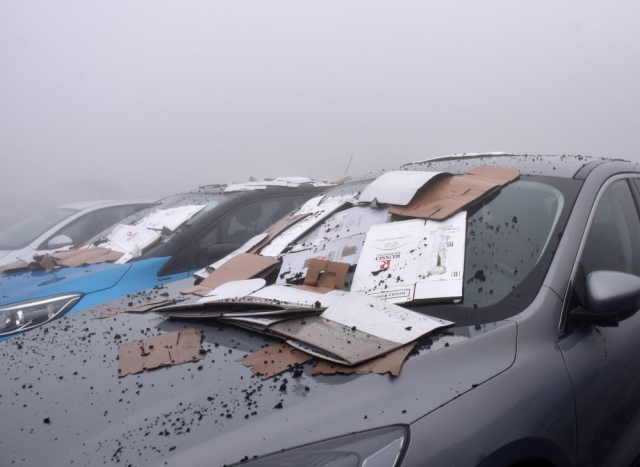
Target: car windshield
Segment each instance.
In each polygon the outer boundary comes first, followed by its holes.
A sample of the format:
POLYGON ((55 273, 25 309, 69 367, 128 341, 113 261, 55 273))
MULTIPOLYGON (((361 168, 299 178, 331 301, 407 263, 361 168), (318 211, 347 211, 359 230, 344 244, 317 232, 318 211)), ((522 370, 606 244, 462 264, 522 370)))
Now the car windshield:
MULTIPOLYGON (((166 244, 203 218, 208 212, 232 198, 237 194, 226 194, 219 192, 212 193, 202 192, 197 193, 187 193, 174 195, 161 200, 147 208, 140 211, 122 220, 119 224, 128 225, 136 225, 144 218, 148 218, 149 215, 160 210, 164 210, 186 206, 206 206, 191 217, 175 231, 170 231, 164 228, 161 232, 161 239, 150 248, 144 251, 137 259, 142 259, 152 256, 154 251, 160 246, 166 244)), ((114 227, 111 227, 96 236, 88 242, 98 245, 107 242, 107 237, 114 227)))
POLYGON ((459 325, 486 323, 512 316, 526 308, 536 295, 547 271, 579 189, 581 181, 551 177, 522 176, 519 180, 505 187, 496 194, 475 206, 468 212, 463 298, 456 303, 412 306, 417 310, 421 310, 431 315, 454 321, 459 325))
POLYGON ((338 202, 341 200, 347 200, 353 198, 357 199, 365 187, 373 181, 371 180, 365 180, 363 181, 355 181, 346 183, 335 187, 325 192, 324 196, 320 204, 338 202))
POLYGON ((79 211, 77 210, 65 208, 57 208, 32 216, 0 232, 0 249, 9 250, 25 247, 50 229, 79 211))

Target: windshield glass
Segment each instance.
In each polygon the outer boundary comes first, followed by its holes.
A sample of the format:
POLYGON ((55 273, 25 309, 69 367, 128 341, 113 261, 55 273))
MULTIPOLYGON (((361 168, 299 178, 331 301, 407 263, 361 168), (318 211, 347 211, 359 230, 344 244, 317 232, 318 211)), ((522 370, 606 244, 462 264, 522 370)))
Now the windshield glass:
MULTIPOLYGON (((187 193, 170 196, 159 201, 151 206, 136 213, 122 220, 119 224, 124 225, 137 225, 145 219, 148 220, 150 215, 160 210, 165 210, 187 206, 205 206, 174 231, 164 229, 160 231, 161 237, 159 241, 155 242, 153 246, 143 251, 141 256, 134 259, 139 259, 146 258, 153 255, 153 251, 160 246, 169 242, 185 230, 196 223, 214 208, 222 204, 226 201, 236 196, 235 194, 212 193, 200 192, 202 193, 187 193)), ((107 237, 113 229, 113 227, 104 231, 88 242, 96 245, 100 245, 107 242, 107 237)))
POLYGON ((344 200, 345 201, 353 198, 357 199, 360 195, 363 189, 373 181, 371 180, 365 180, 363 181, 359 181, 349 182, 335 187, 326 192, 320 204, 332 203, 344 200))
POLYGON ((0 232, 0 249, 9 250, 25 247, 57 224, 75 214, 78 210, 63 208, 56 208, 30 217, 0 232))
POLYGON ((545 275, 580 186, 581 181, 549 177, 521 176, 520 180, 503 188, 500 192, 468 211, 463 298, 457 303, 426 305, 411 307, 434 316, 452 320, 461 325, 491 322, 518 314, 533 300, 545 275))

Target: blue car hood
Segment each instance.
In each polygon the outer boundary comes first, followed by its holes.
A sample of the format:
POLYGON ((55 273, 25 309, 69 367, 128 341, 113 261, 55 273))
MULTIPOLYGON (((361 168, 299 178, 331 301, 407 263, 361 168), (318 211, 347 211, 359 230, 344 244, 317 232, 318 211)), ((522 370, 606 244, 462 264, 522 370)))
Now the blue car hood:
POLYGON ((90 293, 113 287, 127 272, 131 268, 131 264, 118 265, 109 263, 70 268, 58 268, 49 273, 42 270, 24 271, 0 275, 0 305, 3 305, 29 299, 58 294, 72 292, 90 293))

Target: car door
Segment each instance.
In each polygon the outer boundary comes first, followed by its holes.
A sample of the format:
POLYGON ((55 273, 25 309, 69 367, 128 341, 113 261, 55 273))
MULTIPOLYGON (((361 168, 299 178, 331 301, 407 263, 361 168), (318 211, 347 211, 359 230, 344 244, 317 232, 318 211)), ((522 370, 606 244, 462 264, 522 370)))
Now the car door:
MULTIPOLYGON (((640 453, 640 334, 640 312, 627 319, 620 322, 619 327, 603 327, 591 325, 572 325, 569 314, 567 332, 559 343, 573 386, 577 424, 579 466, 629 466, 640 453)), ((570 291, 567 295, 565 313, 581 308, 584 302, 585 279, 590 272, 601 270, 610 270, 628 273, 640 276, 640 219, 638 215, 636 191, 628 178, 611 179, 600 192, 573 274, 570 291)))

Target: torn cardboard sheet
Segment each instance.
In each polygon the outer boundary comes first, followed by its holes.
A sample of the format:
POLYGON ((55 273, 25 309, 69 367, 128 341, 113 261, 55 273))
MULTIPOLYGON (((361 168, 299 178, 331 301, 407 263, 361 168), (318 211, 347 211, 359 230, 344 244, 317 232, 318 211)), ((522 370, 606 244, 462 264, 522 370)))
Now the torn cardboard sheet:
POLYGON ((263 380, 272 377, 289 369, 305 363, 313 359, 314 357, 291 347, 286 344, 276 344, 247 355, 236 360, 237 362, 241 362, 245 367, 250 367, 253 374, 260 376, 263 380))
POLYGON ((0 274, 2 273, 6 273, 24 269, 28 269, 30 267, 30 263, 23 260, 17 260, 0 267, 0 274))
POLYGON ((297 222, 285 229, 260 250, 260 255, 267 256, 277 257, 292 243, 329 216, 341 208, 347 205, 347 203, 327 203, 321 205, 308 207, 297 211, 295 216, 305 216, 297 222))
POLYGON ((167 209, 159 209, 149 214, 136 222, 136 226, 161 231, 165 228, 173 232, 196 214, 206 207, 206 205, 186 205, 167 209))
POLYGON ((346 293, 327 308, 321 315, 281 322, 270 326, 270 330, 289 339, 291 346, 298 342, 310 348, 307 353, 314 354, 313 348, 321 351, 317 356, 351 366, 382 356, 405 345, 434 330, 454 324, 452 322, 431 317, 405 309, 387 302, 356 293, 346 293))
POLYGON ((367 235, 364 247, 352 281, 351 290, 394 303, 404 303, 414 300, 455 299, 462 297, 466 230, 466 212, 461 212, 443 222, 416 220, 396 222, 372 227, 367 235))
POLYGON ((519 170, 500 167, 481 166, 473 169, 463 176, 451 176, 441 177, 429 183, 420 189, 409 205, 393 206, 388 211, 401 216, 439 220, 443 220, 458 212, 465 207, 484 198, 519 177, 519 170))
POLYGON ((160 307, 171 305, 184 301, 187 298, 175 298, 173 299, 156 299, 158 300, 148 299, 144 300, 140 303, 134 304, 128 306, 114 307, 109 307, 103 312, 95 316, 94 319, 102 319, 118 315, 124 313, 144 313, 160 307))
POLYGON ((96 247, 94 248, 90 248, 51 253, 49 256, 51 257, 56 265, 68 267, 80 267, 78 266, 110 262, 115 262, 123 256, 122 252, 116 251, 102 247, 96 247))
POLYGON ((206 296, 196 302, 197 303, 208 303, 223 300, 239 299, 255 292, 262 288, 266 285, 266 281, 260 278, 258 279, 252 279, 235 281, 229 282, 211 290, 206 296))
POLYGON ((361 375, 373 373, 378 374, 383 374, 390 373, 394 376, 399 376, 404 362, 416 343, 412 342, 385 355, 354 366, 347 366, 323 360, 318 363, 313 370, 312 375, 331 375, 339 373, 344 374, 356 374, 361 375))
POLYGON ((366 236, 365 234, 361 234, 339 239, 327 244, 293 253, 288 253, 284 255, 282 259, 283 263, 275 283, 280 284, 292 283, 297 282, 306 276, 309 264, 313 259, 322 260, 328 260, 353 265, 357 264, 366 236))
POLYGON ((207 277, 213 270, 217 269, 232 258, 242 253, 250 252, 255 246, 259 244, 268 237, 268 233, 264 232, 253 237, 240 247, 216 262, 194 273, 195 278, 203 279, 207 277))
POLYGON ((197 361, 206 357, 201 345, 202 332, 191 329, 183 331, 177 331, 138 341, 130 342, 119 345, 119 368, 118 373, 119 377, 161 367, 197 361))
POLYGON ((346 278, 350 265, 347 263, 336 262, 325 260, 312 259, 309 263, 308 271, 302 286, 292 286, 292 287, 315 292, 326 293, 332 290, 338 289, 339 290, 344 288, 346 278))
POLYGON ((189 287, 186 289, 181 290, 179 293, 183 295, 196 295, 204 297, 214 290, 210 287, 209 287, 197 285, 195 286, 189 287))
POLYGON ((209 287, 213 289, 231 281, 249 279, 264 273, 279 263, 277 259, 258 255, 246 253, 242 253, 232 258, 210 274, 199 284, 202 287, 209 287))
POLYGON ((416 194, 417 191, 430 181, 448 173, 438 172, 408 171, 391 171, 383 174, 368 185, 363 191, 359 198, 359 202, 364 202, 371 203, 375 200, 378 204, 390 204, 404 206, 408 204, 416 194))
POLYGON ((292 307, 325 308, 329 306, 347 292, 335 290, 325 293, 317 291, 303 290, 289 286, 279 285, 272 285, 261 289, 251 294, 249 298, 257 301, 261 301, 266 304, 278 304, 284 306, 292 307))

